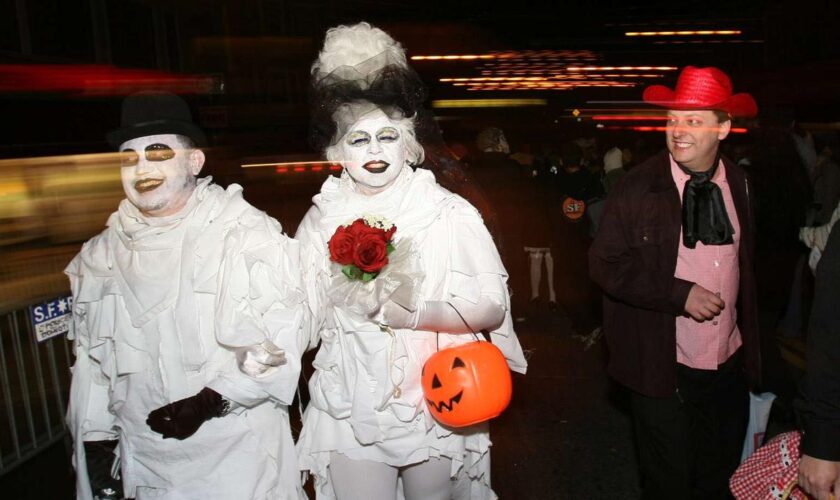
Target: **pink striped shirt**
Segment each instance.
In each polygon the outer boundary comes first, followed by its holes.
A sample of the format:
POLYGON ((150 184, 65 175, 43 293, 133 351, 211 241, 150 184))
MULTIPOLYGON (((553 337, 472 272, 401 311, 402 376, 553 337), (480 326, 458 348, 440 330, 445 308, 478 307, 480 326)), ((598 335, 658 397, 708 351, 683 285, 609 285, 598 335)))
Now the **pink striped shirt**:
MULTIPOLYGON (((716 369, 730 357, 743 343, 737 325, 736 305, 739 287, 739 276, 738 254, 740 239, 740 226, 729 186, 726 177, 725 166, 721 161, 712 181, 720 187, 727 213, 734 229, 734 243, 730 245, 705 245, 699 241, 693 250, 684 245, 681 231, 675 277, 695 283, 719 295, 725 301, 725 307, 719 316, 709 321, 699 322, 687 316, 677 316, 676 322, 677 362, 690 367, 700 369, 716 369)), ((671 156, 671 173, 682 200, 685 184, 691 177, 682 171, 671 156)))

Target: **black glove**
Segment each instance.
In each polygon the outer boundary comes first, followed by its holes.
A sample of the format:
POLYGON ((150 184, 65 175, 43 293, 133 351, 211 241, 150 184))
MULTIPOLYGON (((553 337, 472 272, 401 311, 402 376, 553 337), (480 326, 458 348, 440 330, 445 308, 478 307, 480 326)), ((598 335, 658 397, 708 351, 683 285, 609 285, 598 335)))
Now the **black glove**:
POLYGON ((112 477, 111 471, 115 458, 113 451, 118 444, 118 440, 103 440, 101 441, 84 441, 84 446, 88 473, 88 477, 94 498, 107 499, 123 499, 123 494, 122 484, 120 480, 112 477))
POLYGON ((161 434, 165 438, 175 438, 181 440, 188 438, 195 433, 204 422, 212 418, 222 416, 226 413, 227 403, 221 395, 213 390, 205 387, 196 395, 174 402, 152 411, 148 416, 146 422, 152 430, 161 434))

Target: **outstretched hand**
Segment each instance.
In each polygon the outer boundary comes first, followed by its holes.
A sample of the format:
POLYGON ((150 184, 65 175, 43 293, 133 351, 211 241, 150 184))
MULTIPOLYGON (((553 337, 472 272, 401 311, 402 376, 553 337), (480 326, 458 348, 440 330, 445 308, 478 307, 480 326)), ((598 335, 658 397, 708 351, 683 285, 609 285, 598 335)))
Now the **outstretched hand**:
POLYGON ((802 455, 799 466, 798 481, 800 487, 817 500, 827 500, 836 498, 840 493, 840 462, 824 460, 816 458, 806 455, 802 455))
POLYGON ((193 435, 205 421, 221 415, 224 405, 222 396, 211 389, 205 387, 196 395, 183 399, 174 402, 152 411, 148 416, 146 422, 153 431, 162 434, 163 438, 175 438, 181 440, 185 439, 193 435))
POLYGON ((725 302, 717 294, 713 293, 697 284, 694 284, 689 292, 684 309, 692 318, 699 322, 711 320, 718 316, 725 307, 725 302))

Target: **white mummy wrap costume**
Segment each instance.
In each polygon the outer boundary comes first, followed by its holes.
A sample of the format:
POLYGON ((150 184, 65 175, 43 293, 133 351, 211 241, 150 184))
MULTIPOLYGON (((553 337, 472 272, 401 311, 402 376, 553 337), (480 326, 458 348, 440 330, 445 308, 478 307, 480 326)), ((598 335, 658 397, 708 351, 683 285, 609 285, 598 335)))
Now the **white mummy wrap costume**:
POLYGON ((186 207, 178 214, 166 217, 145 217, 125 199, 109 220, 107 229, 87 243, 67 268, 74 297, 73 337, 77 359, 74 367, 68 421, 75 443, 78 498, 92 498, 86 472, 83 441, 117 439, 125 495, 137 499, 303 499, 287 410, 296 390, 309 315, 300 281, 298 243, 284 236, 278 223, 246 202, 237 184, 225 190, 205 178, 200 180, 186 207), (237 408, 225 416, 206 421, 195 434, 184 440, 164 439, 145 424, 148 412, 174 401, 194 395, 207 386, 232 401, 237 408), (286 363, 258 376, 247 375, 237 366, 236 352, 269 341, 286 352, 286 363))
POLYGON ((511 369, 524 374, 527 365, 512 325, 506 281, 507 276, 493 242, 478 212, 467 201, 437 185, 431 171, 404 166, 395 183, 382 192, 368 197, 355 192, 350 175, 328 178, 295 235, 301 245, 302 263, 309 304, 315 316, 312 345, 321 344, 314 363, 315 373, 309 382, 311 402, 304 415, 304 427, 297 446, 301 468, 314 475, 318 499, 335 498, 328 471, 331 452, 337 452, 352 459, 377 461, 398 467, 421 462, 431 457, 446 457, 452 462, 453 494, 456 498, 485 499, 496 498, 490 487, 490 440, 486 424, 455 431, 440 426, 426 409, 420 382, 421 369, 426 359, 438 349, 475 340, 472 335, 439 333, 398 328, 393 337, 382 331, 378 324, 329 301, 326 291, 334 274, 327 243, 337 227, 366 214, 381 215, 397 226, 393 245, 413 245, 425 276, 420 291, 420 300, 447 301, 457 297, 473 303, 486 296, 506 310, 503 324, 489 335, 494 343, 504 352, 511 369))

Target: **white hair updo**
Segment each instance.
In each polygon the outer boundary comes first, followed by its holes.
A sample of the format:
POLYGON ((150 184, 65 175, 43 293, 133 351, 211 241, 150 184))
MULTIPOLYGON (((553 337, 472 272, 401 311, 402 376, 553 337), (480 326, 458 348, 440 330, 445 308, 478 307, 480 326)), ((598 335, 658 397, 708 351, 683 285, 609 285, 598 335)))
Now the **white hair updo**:
MULTIPOLYGON (((364 21, 350 26, 342 25, 331 28, 326 33, 323 46, 311 68, 314 86, 330 85, 344 81, 354 82, 360 90, 366 90, 385 68, 396 66, 401 69, 409 70, 404 48, 386 32, 364 21)), ((336 126, 335 134, 330 144, 326 146, 324 152, 329 162, 340 161, 338 144, 361 118, 376 109, 381 109, 398 129, 405 142, 408 162, 412 165, 420 165, 424 159, 424 149, 417 140, 415 130, 415 116, 407 116, 397 108, 381 107, 367 101, 359 99, 342 104, 336 108, 331 117, 336 126)))
POLYGON ((397 65, 403 68, 408 67, 404 50, 400 43, 396 41, 384 31, 365 22, 361 22, 351 26, 343 25, 331 28, 327 31, 323 46, 311 69, 311 74, 319 81, 341 67, 356 67, 378 56, 378 61, 371 67, 366 67, 363 75, 379 70, 388 65, 397 65))

